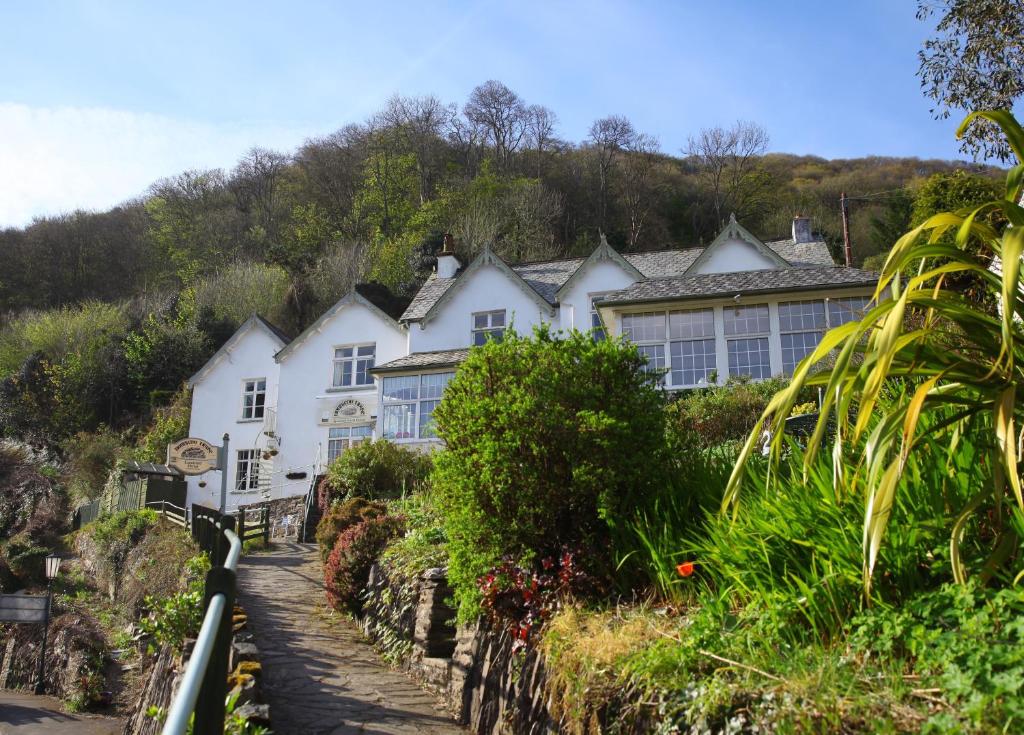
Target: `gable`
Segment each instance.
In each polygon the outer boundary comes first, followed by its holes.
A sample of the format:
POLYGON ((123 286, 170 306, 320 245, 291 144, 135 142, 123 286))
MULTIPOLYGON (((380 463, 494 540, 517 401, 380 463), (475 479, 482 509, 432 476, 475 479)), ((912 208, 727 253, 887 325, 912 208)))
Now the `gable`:
POLYGON ((383 328, 404 335, 404 330, 395 320, 355 291, 351 292, 337 302, 300 335, 277 354, 275 358, 279 363, 301 349, 318 335, 329 332, 341 342, 377 341, 371 337, 383 328), (341 333, 349 331, 351 338, 342 334, 334 335, 336 322, 349 317, 353 312, 361 315, 361 319, 357 316, 355 321, 359 326, 358 333, 353 333, 346 329, 346 325, 339 323, 341 333))
POLYGON ((693 275, 774 269, 792 267, 783 257, 756 237, 737 222, 735 216, 731 215, 728 223, 711 244, 702 251, 688 268, 684 275, 693 275))
POLYGON ((258 371, 264 368, 264 357, 269 356, 272 365, 274 356, 287 342, 282 332, 255 314, 245 322, 238 329, 197 372, 190 377, 187 382, 188 387, 192 388, 226 365, 240 365, 244 367, 250 365, 252 369, 258 371))

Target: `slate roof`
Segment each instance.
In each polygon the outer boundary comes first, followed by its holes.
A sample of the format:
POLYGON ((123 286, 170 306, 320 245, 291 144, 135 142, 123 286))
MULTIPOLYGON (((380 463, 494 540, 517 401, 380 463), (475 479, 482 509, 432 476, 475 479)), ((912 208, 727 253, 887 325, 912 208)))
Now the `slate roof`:
POLYGON ((741 293, 745 295, 795 290, 812 290, 841 287, 876 286, 878 279, 877 273, 833 265, 782 269, 705 274, 683 277, 653 279, 636 283, 629 287, 606 295, 599 301, 597 305, 625 304, 729 296, 741 293))
MULTIPOLYGON (((525 263, 509 266, 552 307, 557 304, 556 293, 587 258, 573 258, 569 259, 525 263)), ((621 255, 648 279, 656 279, 683 275, 705 249, 697 247, 684 249, 625 253, 621 255)), ((825 242, 820 241, 796 244, 791 239, 764 243, 795 268, 835 266, 825 242)), ((401 316, 400 321, 416 321, 425 317, 430 310, 459 279, 461 273, 454 278, 440 279, 432 273, 418 291, 409 306, 401 316)))
POLYGON ((255 317, 280 340, 285 344, 289 343, 291 341, 292 337, 275 325, 256 312, 255 317))
POLYGON ((465 360, 469 352, 468 348, 413 353, 374 367, 370 372, 374 374, 416 369, 447 367, 457 365, 465 360))

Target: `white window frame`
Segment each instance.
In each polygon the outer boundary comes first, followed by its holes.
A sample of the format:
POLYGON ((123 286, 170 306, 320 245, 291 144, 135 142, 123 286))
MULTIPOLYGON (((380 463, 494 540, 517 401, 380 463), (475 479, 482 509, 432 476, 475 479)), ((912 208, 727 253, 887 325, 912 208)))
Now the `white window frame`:
POLYGON ((506 309, 498 309, 471 313, 471 338, 470 342, 471 346, 479 346, 485 343, 489 337, 500 341, 503 337, 508 325, 506 309), (481 327, 477 326, 477 317, 485 317, 487 321, 486 325, 481 327), (494 324, 494 317, 500 315, 501 319, 501 324, 494 324), (477 342, 478 335, 482 335, 482 340, 477 342))
POLYGON ((241 449, 236 451, 236 469, 234 487, 234 493, 250 493, 258 490, 260 453, 258 449, 241 449))
MULTIPOLYGON (((729 377, 747 376, 754 380, 760 380, 772 377, 771 352, 772 348, 771 309, 769 302, 751 303, 753 304, 727 305, 723 306, 723 332, 726 343, 726 369, 729 377), (748 342, 752 340, 765 341, 766 350, 757 350, 758 354, 764 353, 769 357, 766 366, 768 374, 754 375, 747 373, 734 372, 731 363, 732 349, 733 345, 739 346, 739 342, 748 342), (765 329, 760 329, 761 314, 757 314, 757 328, 751 331, 729 332, 729 312, 744 309, 760 309, 762 306, 764 310, 765 329)), ((748 348, 746 354, 752 354, 748 348)))
POLYGON ((432 440, 438 438, 435 431, 423 431, 429 425, 424 422, 424 417, 432 416, 433 412, 443 395, 444 389, 454 376, 454 371, 448 370, 392 376, 382 376, 381 385, 381 436, 386 439, 397 442, 432 440), (415 379, 415 395, 400 399, 388 398, 386 394, 388 387, 387 381, 395 379, 415 379), (389 409, 406 407, 404 415, 407 419, 408 429, 397 432, 389 432, 388 425, 389 409), (439 378, 443 381, 440 392, 436 392, 433 378, 439 378), (426 389, 430 389, 429 395, 425 395, 426 389))
POLYGON ((267 381, 265 377, 247 378, 242 380, 241 417, 240 421, 263 421, 266 414, 267 381), (247 404, 247 399, 252 396, 252 405, 247 404), (262 403, 258 403, 257 398, 262 396, 262 403), (260 383, 264 384, 262 391, 258 387, 260 383))
MULTIPOLYGON (((658 317, 662 320, 661 335, 639 340, 631 340, 647 357, 650 366, 650 357, 649 350, 653 348, 655 363, 653 369, 649 368, 650 372, 662 373, 661 384, 668 388, 692 388, 710 384, 707 380, 708 376, 718 372, 717 336, 714 307, 701 307, 690 309, 673 309, 638 312, 623 314, 622 317, 658 317), (712 344, 712 352, 702 352, 705 360, 713 364, 704 368, 704 382, 688 383, 674 383, 673 353, 677 345, 680 350, 680 364, 675 372, 684 373, 681 350, 683 345, 701 343, 702 347, 709 340, 712 344), (687 337, 681 336, 672 337, 672 315, 706 313, 710 318, 711 334, 687 337)), ((624 320, 621 329, 623 336, 627 336, 627 328, 624 320)))
POLYGON ((837 327, 855 320, 860 320, 866 312, 872 308, 872 296, 862 295, 860 296, 851 296, 829 297, 825 299, 826 311, 826 319, 830 329, 837 327), (846 303, 863 301, 862 307, 856 310, 847 308, 846 303), (842 316, 837 320, 833 318, 837 315, 842 316))
MULTIPOLYGON (((782 375, 791 376, 800 362, 815 349, 829 328, 828 319, 828 299, 803 299, 791 301, 778 302, 779 318, 779 338, 782 361, 782 375), (803 323, 808 314, 804 313, 800 314, 801 325, 797 326, 791 323, 788 327, 783 327, 783 307, 805 306, 808 305, 821 305, 821 325, 812 324, 808 325, 803 323), (796 337, 798 334, 803 342, 801 346, 803 352, 797 359, 795 348, 787 348, 785 344, 785 337, 790 336, 796 337), (817 335, 817 338, 808 350, 805 339, 807 335, 817 335), (787 349, 793 355, 787 358, 787 349)), ((814 317, 813 311, 809 316, 814 317)))
POLYGON ((373 427, 369 425, 356 425, 358 426, 330 427, 328 431, 327 448, 328 465, 339 457, 347 450, 362 443, 373 441, 373 427), (352 431, 359 431, 358 435, 353 435, 352 431))
POLYGON ((331 388, 339 390, 372 387, 375 382, 370 372, 375 365, 376 355, 376 342, 363 342, 358 343, 335 345, 332 350, 332 361, 331 388), (349 382, 344 382, 344 368, 346 364, 350 365, 349 382), (352 350, 352 355, 339 357, 339 351, 348 349, 352 350), (373 353, 369 355, 360 355, 360 349, 371 348, 373 353), (356 382, 361 371, 366 382, 356 382), (370 363, 364 366, 363 371, 359 370, 360 363, 370 363))

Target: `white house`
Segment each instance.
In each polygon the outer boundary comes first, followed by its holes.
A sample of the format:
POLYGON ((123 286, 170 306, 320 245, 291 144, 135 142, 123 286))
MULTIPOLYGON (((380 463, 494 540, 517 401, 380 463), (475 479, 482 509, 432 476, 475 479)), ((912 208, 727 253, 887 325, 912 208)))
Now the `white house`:
POLYGON ((379 436, 402 443, 419 444, 437 441, 429 419, 444 387, 471 346, 501 335, 510 324, 523 334, 542 322, 561 329, 596 329, 626 336, 637 344, 668 389, 693 388, 745 374, 757 379, 788 373, 819 340, 825 329, 851 319, 864 307, 878 279, 875 274, 835 264, 824 241, 814 239, 809 218, 796 217, 791 239, 764 243, 732 219, 709 247, 619 254, 603 240, 590 257, 510 265, 486 247, 464 270, 450 250, 450 240, 438 259, 438 270, 425 282, 399 321, 409 329, 409 354, 374 368, 380 384, 379 436))
MULTIPOLYGON (((813 237, 808 218, 796 217, 791 238, 764 243, 732 219, 708 247, 619 254, 603 239, 588 257, 519 264, 507 264, 487 246, 464 268, 455 255, 448 235, 435 272, 424 283, 398 320, 355 291, 343 298, 291 343, 278 330, 254 315, 188 383, 194 388, 191 433, 218 445, 224 432, 232 434, 228 506, 305 493, 330 460, 351 446, 377 437, 426 448, 438 442, 431 418, 446 385, 473 346, 501 336, 510 325, 522 334, 543 323, 565 330, 576 329, 623 335, 637 344, 668 390, 692 388, 744 374, 759 379, 789 373, 827 329, 854 318, 869 300, 878 279, 875 274, 835 264, 824 242, 813 237)), ((189 502, 215 502, 219 493, 219 474, 189 479, 189 502)))
MULTIPOLYGON (((268 427, 272 426, 277 398, 279 367, 274 355, 289 342, 287 336, 259 315, 252 315, 187 383, 192 390, 192 401, 189 435, 205 439, 215 446, 221 446, 224 433, 229 434, 228 491, 230 495, 252 495, 261 492, 260 459, 266 448, 268 427)), ((188 502, 217 507, 220 501, 221 473, 216 471, 188 478, 188 502)), ((228 506, 238 505, 229 500, 228 506)))

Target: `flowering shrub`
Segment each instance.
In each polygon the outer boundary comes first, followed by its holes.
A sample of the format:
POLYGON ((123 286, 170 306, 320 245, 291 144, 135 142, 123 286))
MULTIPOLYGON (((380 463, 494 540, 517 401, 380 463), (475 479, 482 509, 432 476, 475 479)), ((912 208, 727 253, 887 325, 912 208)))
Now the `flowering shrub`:
POLYGON ((338 537, 347 529, 360 523, 369 518, 385 515, 387 511, 386 507, 383 503, 371 501, 361 498, 352 498, 330 508, 320 521, 316 530, 316 540, 319 546, 322 561, 326 562, 337 541, 338 537))
POLYGON ((339 535, 325 565, 325 585, 329 602, 334 609, 358 612, 360 608, 360 594, 367 583, 371 566, 383 551, 388 542, 404 530, 404 518, 382 515, 369 518, 348 528, 339 535))
POLYGON ((525 568, 508 557, 478 580, 482 597, 481 606, 486 617, 495 626, 507 630, 514 640, 513 649, 518 650, 526 646, 535 632, 559 609, 568 598, 580 594, 585 590, 594 593, 595 580, 584 572, 578 562, 579 552, 563 548, 560 554, 543 558, 535 568, 525 568))

